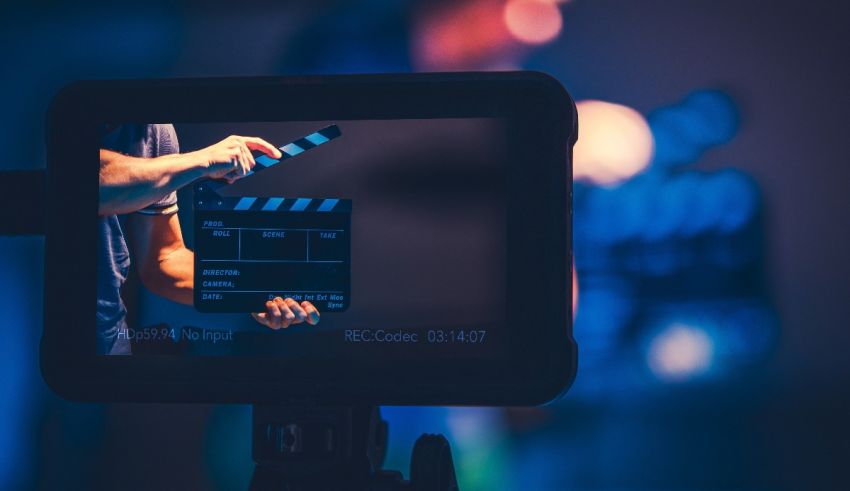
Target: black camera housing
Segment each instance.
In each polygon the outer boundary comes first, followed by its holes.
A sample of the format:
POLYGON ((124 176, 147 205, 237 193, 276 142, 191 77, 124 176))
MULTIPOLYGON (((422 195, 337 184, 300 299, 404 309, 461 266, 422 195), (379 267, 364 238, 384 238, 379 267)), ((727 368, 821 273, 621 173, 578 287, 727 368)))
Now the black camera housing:
POLYGON ((366 75, 77 82, 58 92, 47 115, 47 171, 44 335, 41 344, 41 370, 46 383, 64 398, 87 401, 242 403, 268 404, 307 400, 319 404, 531 405, 548 402, 569 388, 577 371, 577 347, 572 335, 571 294, 571 153, 577 134, 575 104, 561 85, 548 75, 532 72, 366 75), (103 356, 95 355, 96 223, 98 204, 98 137, 102 123, 121 121, 175 121, 190 122, 497 117, 508 120, 517 151, 511 155, 511 189, 507 196, 507 299, 518 299, 508 327, 508 349, 500 358, 412 360, 402 364, 378 359, 330 364, 323 360, 232 357, 103 356), (533 285, 535 302, 522 302, 533 285))

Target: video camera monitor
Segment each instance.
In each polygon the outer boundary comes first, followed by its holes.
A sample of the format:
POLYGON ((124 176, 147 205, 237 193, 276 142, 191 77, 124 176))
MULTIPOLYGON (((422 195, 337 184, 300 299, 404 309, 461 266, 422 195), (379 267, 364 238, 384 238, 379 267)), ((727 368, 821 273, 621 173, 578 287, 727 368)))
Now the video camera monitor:
POLYGON ((47 119, 48 188, 42 370, 47 383, 64 397, 81 400, 121 401, 274 403, 296 401, 324 403, 526 405, 547 402, 568 388, 576 373, 576 347, 571 334, 571 149, 577 134, 574 104, 558 82, 540 73, 519 72, 78 82, 65 88, 54 99, 47 119))

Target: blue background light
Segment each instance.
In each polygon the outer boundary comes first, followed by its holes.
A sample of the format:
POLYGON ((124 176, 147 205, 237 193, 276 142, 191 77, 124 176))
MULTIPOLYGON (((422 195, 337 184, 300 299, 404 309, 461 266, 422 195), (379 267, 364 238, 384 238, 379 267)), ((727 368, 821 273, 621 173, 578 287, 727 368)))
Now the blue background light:
MULTIPOLYGON (((462 490, 565 489, 846 489, 850 357, 846 357, 850 267, 843 244, 850 242, 846 211, 850 168, 846 162, 846 45, 850 44, 845 7, 839 2, 772 2, 648 2, 574 0, 556 3, 563 28, 555 38, 536 45, 524 43, 505 25, 501 0, 320 2, 226 5, 148 1, 144 7, 22 2, 0 6, 0 54, 5 71, 0 85, 2 169, 43 167, 43 120, 49 97, 62 85, 81 78, 134 78, 518 68, 542 70, 560 79, 577 101, 596 101, 638 111, 652 132, 652 159, 644 166, 636 147, 603 135, 592 156, 619 157, 611 169, 588 169, 611 179, 602 185, 584 175, 574 186, 574 254, 580 289, 574 332, 580 348, 578 379, 566 398, 537 409, 385 408, 391 427, 388 467, 407 470, 410 446, 421 432, 445 432, 453 439, 462 490), (673 360, 667 366, 687 368, 678 377, 651 367, 652 346, 673 360)), ((61 401, 42 384, 37 363, 42 304, 42 239, 0 237, 0 489, 231 489, 244 487, 251 472, 248 408, 223 406, 85 405, 61 401)), ((587 143, 595 135, 587 124, 579 135, 587 143)), ((599 127, 624 129, 601 117, 599 127)))

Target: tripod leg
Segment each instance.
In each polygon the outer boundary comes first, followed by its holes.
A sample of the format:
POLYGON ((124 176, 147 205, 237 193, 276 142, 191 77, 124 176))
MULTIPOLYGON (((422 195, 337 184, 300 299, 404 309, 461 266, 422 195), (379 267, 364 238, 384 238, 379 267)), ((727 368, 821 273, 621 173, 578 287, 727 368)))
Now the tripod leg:
POLYGON ((424 434, 415 443, 411 459, 410 476, 411 488, 416 491, 458 491, 457 482, 450 445, 447 439, 442 435, 424 434))

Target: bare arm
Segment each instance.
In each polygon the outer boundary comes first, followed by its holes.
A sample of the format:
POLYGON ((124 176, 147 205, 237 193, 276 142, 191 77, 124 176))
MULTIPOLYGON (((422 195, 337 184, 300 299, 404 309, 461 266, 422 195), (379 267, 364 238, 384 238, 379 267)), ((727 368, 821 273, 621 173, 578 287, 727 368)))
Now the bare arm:
POLYGON ((99 214, 105 215, 130 213, 141 209, 161 199, 172 192, 207 174, 208 165, 200 160, 200 156, 195 153, 176 154, 147 159, 132 157, 108 150, 100 149, 99 196, 99 214))
POLYGON ((125 214, 140 210, 201 177, 224 178, 231 182, 247 174, 256 163, 250 150, 258 150, 273 158, 281 158, 281 153, 276 147, 259 138, 233 135, 215 144, 194 152, 168 155, 152 158, 136 158, 105 149, 100 149, 99 194, 99 211, 100 215, 125 214))
POLYGON ((135 214, 128 217, 128 236, 141 282, 153 293, 179 303, 187 305, 193 305, 194 271, 194 253, 185 247, 177 214, 163 215, 149 215, 135 214))

